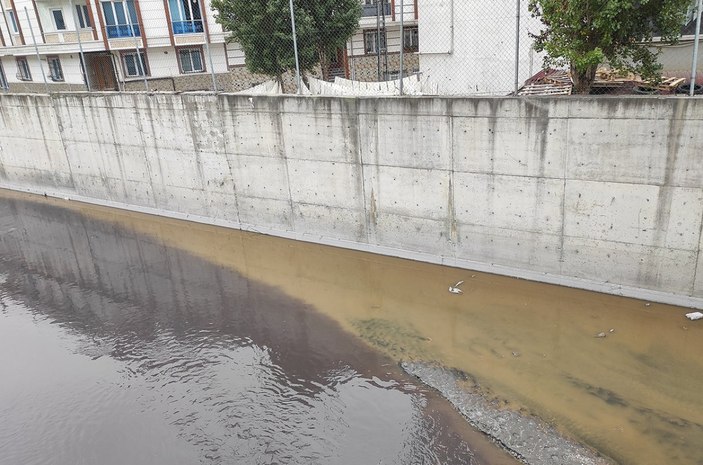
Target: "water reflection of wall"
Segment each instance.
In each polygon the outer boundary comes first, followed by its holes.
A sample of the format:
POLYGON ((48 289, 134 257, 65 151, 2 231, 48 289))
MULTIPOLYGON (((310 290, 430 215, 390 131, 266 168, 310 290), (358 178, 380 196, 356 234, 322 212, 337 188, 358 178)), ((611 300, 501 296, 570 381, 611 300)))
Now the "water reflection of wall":
POLYGON ((306 376, 324 376, 327 371, 338 368, 341 359, 361 367, 378 362, 377 356, 360 343, 345 334, 330 320, 318 314, 306 305, 264 284, 250 281, 234 271, 210 264, 185 252, 166 247, 153 238, 139 235, 113 225, 92 220, 75 213, 31 203, 8 201, 0 205, 1 216, 0 227, 7 233, 0 235, 0 265, 9 277, 5 286, 15 286, 22 294, 39 298, 54 317, 76 325, 88 333, 116 332, 138 334, 148 339, 161 330, 186 331, 202 329, 245 338, 260 346, 270 348, 274 358, 288 369, 306 376))
MULTIPOLYGON (((473 463, 473 452, 449 424, 446 413, 426 409, 439 398, 412 385, 412 381, 386 358, 372 351, 305 304, 265 284, 249 281, 243 276, 117 226, 86 218, 79 214, 39 204, 10 200, 0 203, 0 301, 23 302, 38 318, 38 327, 46 322, 78 347, 78 357, 108 357, 118 363, 100 361, 43 368, 70 377, 78 365, 81 380, 99 380, 86 386, 64 382, 52 390, 51 405, 27 401, 15 415, 3 416, 0 435, 23 428, 34 432, 17 439, 5 452, 22 464, 29 450, 38 458, 48 454, 61 463, 74 463, 73 457, 99 457, 106 452, 99 441, 81 441, 75 437, 102 438, 99 432, 82 435, 86 419, 111 425, 114 435, 145 417, 138 414, 147 410, 155 422, 148 425, 159 430, 129 436, 135 447, 155 454, 154 464, 164 458, 154 441, 176 428, 180 440, 194 448, 202 463, 387 463, 473 463), (43 419, 42 411, 52 410, 55 420, 36 429, 29 419, 43 419), (134 408, 111 411, 126 394, 134 408)), ((10 357, 23 357, 22 347, 14 347, 10 357)), ((22 384, 22 376, 10 375, 14 382, 22 384)))

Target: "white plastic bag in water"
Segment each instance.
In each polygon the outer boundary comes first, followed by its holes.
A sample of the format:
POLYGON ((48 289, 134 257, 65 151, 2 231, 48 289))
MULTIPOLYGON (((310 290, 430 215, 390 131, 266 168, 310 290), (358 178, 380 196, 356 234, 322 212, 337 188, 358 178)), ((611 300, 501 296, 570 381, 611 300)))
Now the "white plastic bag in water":
POLYGON ((694 312, 686 314, 686 317, 690 319, 690 320, 694 320, 703 319, 703 313, 699 312, 694 312))

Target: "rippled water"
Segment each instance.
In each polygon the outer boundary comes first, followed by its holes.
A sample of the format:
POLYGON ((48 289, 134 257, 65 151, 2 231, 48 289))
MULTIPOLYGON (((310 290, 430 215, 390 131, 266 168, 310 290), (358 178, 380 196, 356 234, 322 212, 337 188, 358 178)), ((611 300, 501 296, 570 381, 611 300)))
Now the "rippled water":
MULTIPOLYGON (((78 213, 8 196, 0 204, 0 465, 54 464, 359 464, 516 463, 470 428, 444 401, 399 371, 395 362, 346 332, 336 322, 263 279, 253 280, 231 268, 214 264, 171 246, 157 237, 78 213)), ((317 283, 322 293, 328 291, 326 282, 317 283)), ((276 259, 266 265, 276 269, 276 259)))
MULTIPOLYGON (((221 337, 233 337, 247 347, 261 348, 288 377, 354 391, 342 417, 331 416, 313 450, 323 450, 316 463, 432 463, 436 455, 442 463, 463 463, 468 455, 490 464, 509 459, 498 455, 439 399, 396 371, 398 359, 433 360, 469 373, 489 396, 507 407, 533 413, 560 430, 624 465, 662 464, 703 465, 703 355, 703 321, 688 322, 685 309, 397 259, 61 201, 0 192, 0 255, 7 257, 0 270, 7 280, 1 287, 8 310, 1 317, 30 319, 29 328, 48 318, 48 328, 70 332, 83 349, 82 359, 91 359, 95 347, 113 347, 90 342, 134 337, 152 349, 145 354, 150 361, 169 353, 153 347, 162 335, 193 336, 193 330, 213 330, 221 337), (388 400, 360 400, 359 391, 398 395, 391 413, 388 400), (53 278, 39 292, 17 280, 18 274, 37 284, 40 276, 53 278), (324 379, 348 372, 365 387, 324 379), (447 293, 447 285, 465 279, 463 296, 447 293), (368 452, 374 438, 385 447, 368 452), (59 312, 58 301, 72 310, 59 312)), ((139 382, 137 406, 173 430, 177 442, 207 452, 201 438, 227 438, 219 451, 251 445, 254 440, 226 435, 228 428, 207 419, 215 406, 198 412, 198 421, 181 423, 189 411, 182 405, 195 402, 209 405, 195 386, 176 385, 198 394, 163 410, 177 394, 161 398, 162 387, 139 364, 118 352, 95 359, 97 367, 106 360, 130 366, 139 382), (167 419, 177 411, 179 422, 167 419)), ((2 393, 7 378, 0 376, 0 415, 7 409, 2 393)), ((203 452, 197 459, 213 463, 230 463, 203 452)), ((7 444, 8 430, 0 421, 0 444, 7 444)), ((292 459, 274 459, 279 463, 308 460, 299 455, 292 459)), ((8 352, 1 346, 0 367, 8 352)), ((178 451, 161 438, 167 450, 178 451)), ((287 432, 278 439, 288 445, 287 432)), ((0 333, 8 326, 0 319, 0 333)), ((140 432, 134 425, 124 432, 140 432)), ((182 350, 192 356, 191 345, 182 350)))

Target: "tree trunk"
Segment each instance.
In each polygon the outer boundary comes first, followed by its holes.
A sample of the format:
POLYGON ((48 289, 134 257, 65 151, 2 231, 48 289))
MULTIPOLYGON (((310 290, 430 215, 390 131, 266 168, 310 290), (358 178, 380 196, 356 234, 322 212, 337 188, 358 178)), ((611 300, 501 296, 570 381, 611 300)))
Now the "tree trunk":
POLYGON ((318 48, 318 53, 319 57, 322 76, 322 80, 326 81, 329 80, 329 61, 325 52, 320 48, 318 48))
POLYGON ((572 78, 574 85, 573 94, 589 94, 592 85, 595 79, 597 68, 596 66, 590 66, 584 70, 578 70, 572 66, 571 71, 572 78))

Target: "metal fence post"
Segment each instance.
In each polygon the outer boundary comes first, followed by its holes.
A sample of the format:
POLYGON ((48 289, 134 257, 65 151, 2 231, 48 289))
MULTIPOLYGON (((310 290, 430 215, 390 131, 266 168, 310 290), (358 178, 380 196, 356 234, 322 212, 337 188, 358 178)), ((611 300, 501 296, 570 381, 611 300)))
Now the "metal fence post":
POLYGON ((515 63, 514 90, 516 96, 519 89, 519 72, 520 50, 520 34, 521 12, 521 0, 517 0, 516 21, 515 51, 515 63))
MULTIPOLYGON (((135 34, 134 27, 129 9, 125 7, 129 25, 130 31, 135 40, 136 60, 135 65, 137 65, 141 68, 146 92, 149 92, 149 87, 146 72, 146 47, 144 54, 145 56, 143 61, 139 49, 139 40, 135 34)), ((140 30, 140 37, 144 32, 140 30)))
POLYGON ((27 21, 29 26, 35 50, 36 55, 38 62, 42 75, 45 86, 46 93, 48 94, 49 92, 48 84, 45 71, 42 65, 38 47, 35 36, 33 28, 31 22, 27 7, 23 7, 25 12, 27 21))
POLYGON ((296 75, 297 93, 302 94, 301 80, 299 60, 298 50, 297 43, 297 36, 295 22, 295 17, 293 0, 289 0, 290 9, 292 30, 294 51, 295 59, 296 71, 296 75))
POLYGON ((213 89, 213 93, 218 91, 216 77, 214 68, 213 61, 209 44, 211 39, 207 38, 205 42, 206 53, 208 54, 209 62, 211 73, 213 89))
POLYGON ((401 44, 400 51, 400 71, 399 75, 400 79, 400 84, 399 88, 401 97, 403 94, 404 62, 404 50, 405 46, 404 41, 404 4, 405 0, 400 0, 400 40, 401 44))
POLYGON ((377 54, 377 81, 381 82, 381 25, 380 21, 381 7, 381 0, 376 0, 377 22, 377 38, 376 42, 377 54))
POLYGON ((689 96, 694 96, 697 75, 698 55, 700 36, 701 19, 703 4, 703 0, 698 0, 697 4, 696 15, 696 26, 693 52, 692 65, 691 82, 690 80, 689 96))
POLYGON ((83 49, 82 45, 82 41, 80 36, 79 23, 77 15, 73 2, 73 0, 69 0, 69 4, 72 12, 72 16, 74 21, 74 25, 76 29, 77 39, 79 47, 80 63, 81 71, 88 90, 90 93, 91 88, 86 71, 85 66, 85 58, 83 49))

